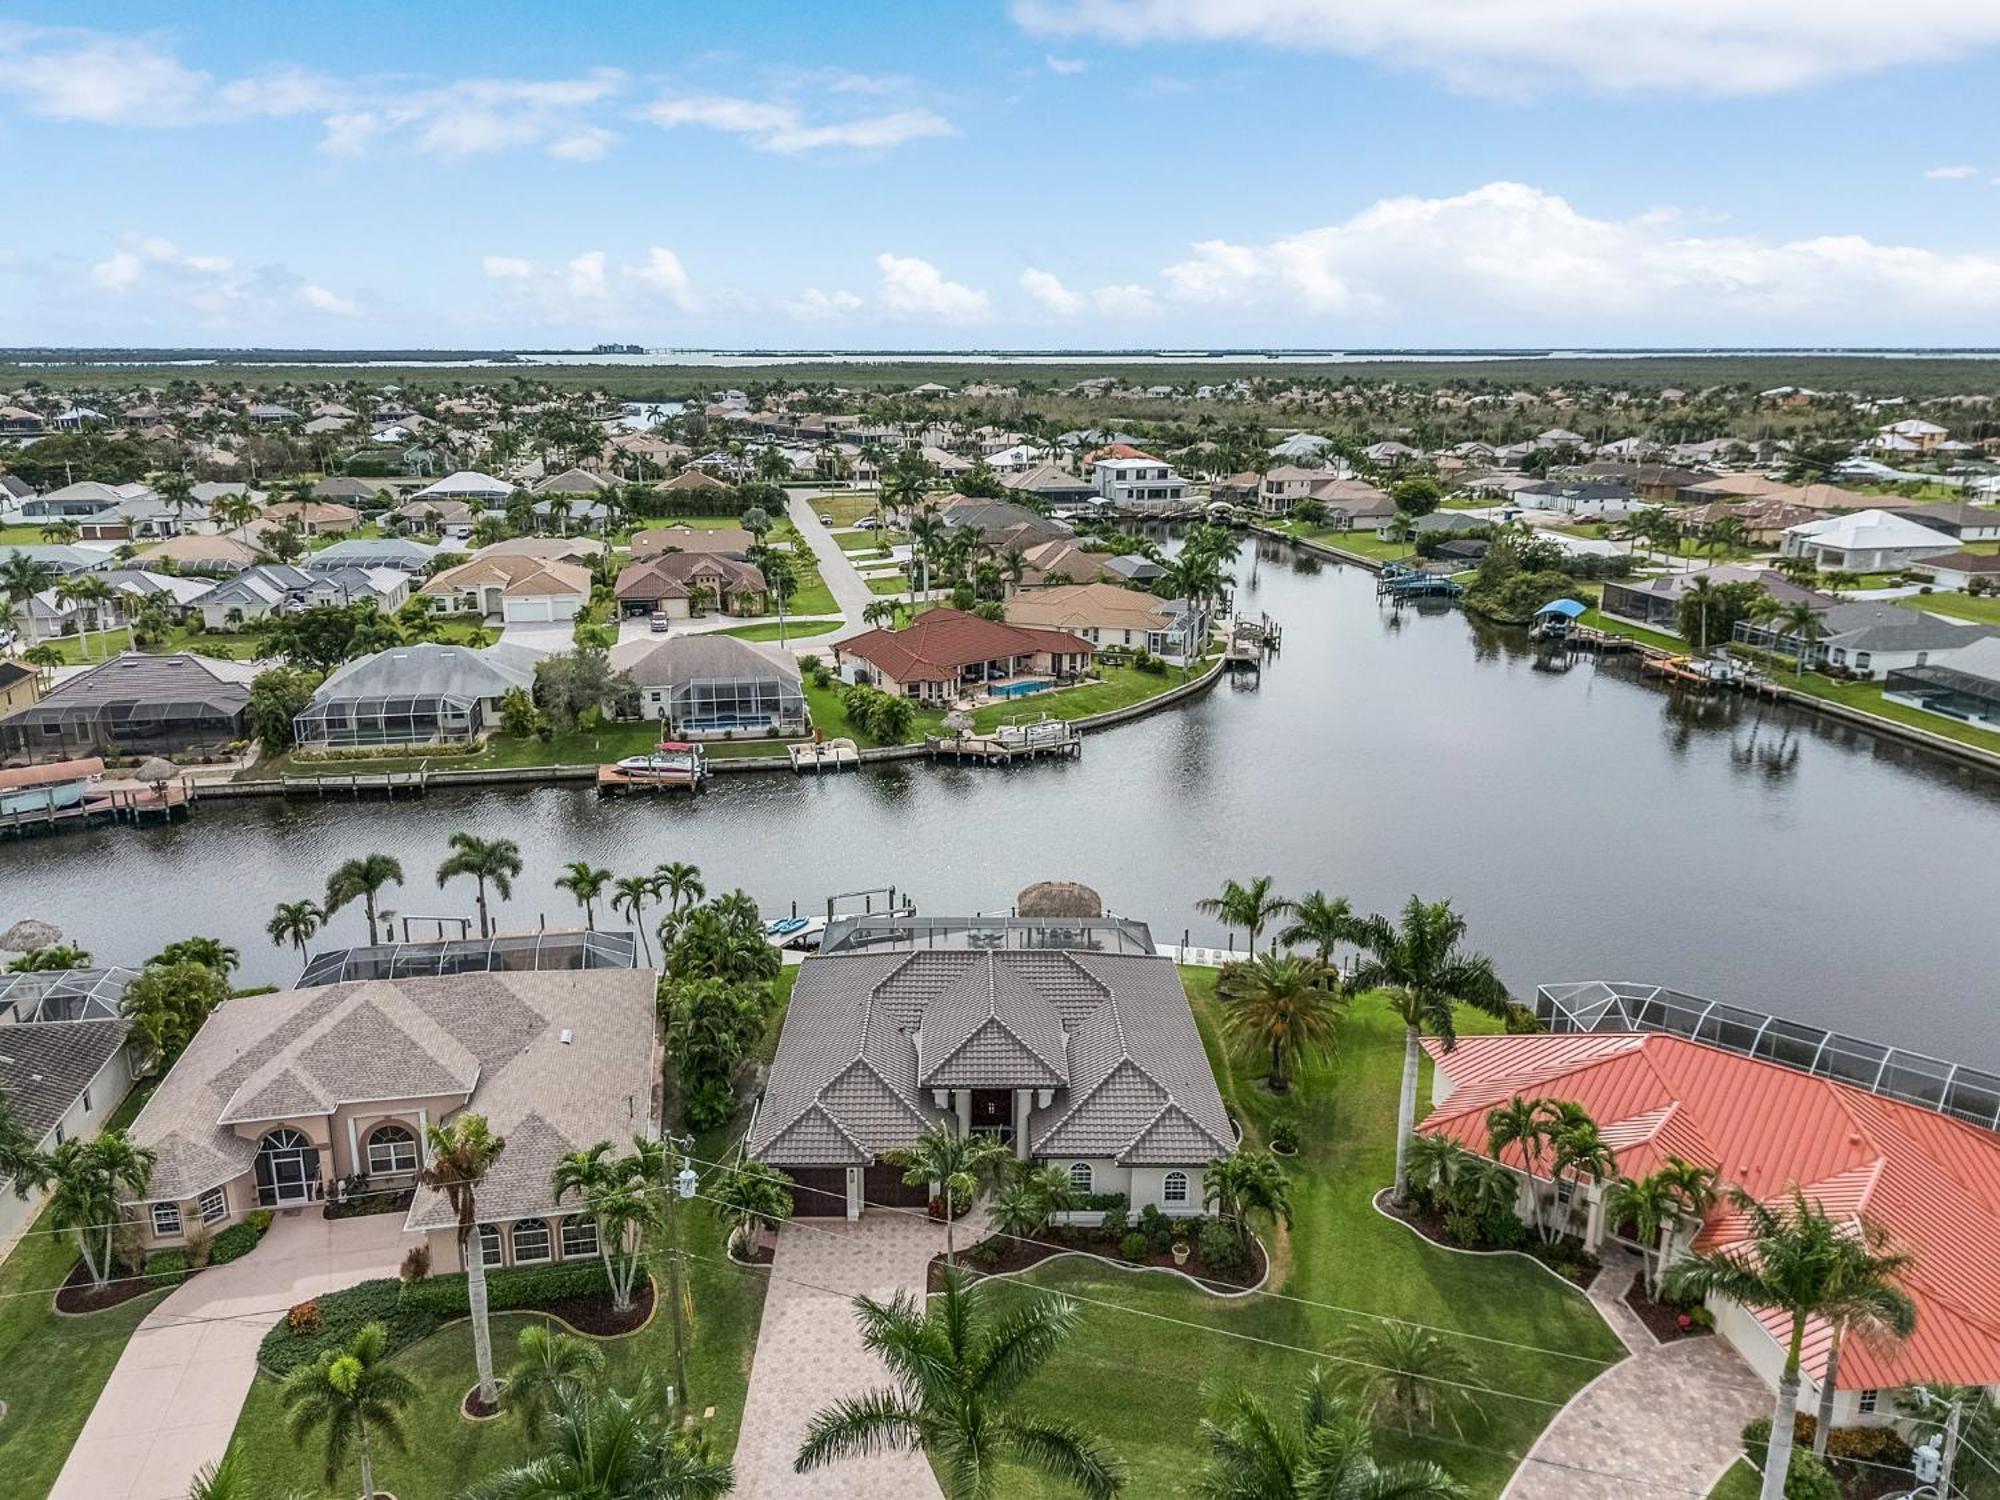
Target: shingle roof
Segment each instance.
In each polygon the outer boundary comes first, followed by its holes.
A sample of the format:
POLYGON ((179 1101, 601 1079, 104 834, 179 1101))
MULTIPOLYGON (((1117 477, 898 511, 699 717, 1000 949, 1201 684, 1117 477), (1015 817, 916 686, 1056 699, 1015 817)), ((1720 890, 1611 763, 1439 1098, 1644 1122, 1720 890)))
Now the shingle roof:
POLYGON ((96 1075, 124 1044, 131 1024, 122 1018, 72 1021, 35 1021, 0 1026, 0 1091, 27 1139, 37 1144, 47 1136, 96 1075))
POLYGON ((628 674, 637 687, 677 686, 691 681, 730 679, 771 679, 797 686, 801 680, 795 657, 764 652, 746 640, 715 634, 705 634, 654 639, 640 638, 619 643, 610 653, 613 667, 628 674))

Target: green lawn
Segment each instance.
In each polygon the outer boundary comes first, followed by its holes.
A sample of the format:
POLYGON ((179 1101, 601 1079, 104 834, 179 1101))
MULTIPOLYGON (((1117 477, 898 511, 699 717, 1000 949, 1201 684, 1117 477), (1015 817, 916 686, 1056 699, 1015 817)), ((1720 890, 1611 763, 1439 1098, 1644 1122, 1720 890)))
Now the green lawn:
POLYGON ((870 592, 877 595, 899 596, 910 592, 910 580, 899 574, 892 575, 869 577, 865 579, 870 592))
POLYGON ((792 545, 791 560, 797 579, 797 588, 788 606, 788 612, 804 616, 837 614, 840 608, 830 588, 823 580, 817 556, 788 517, 779 519, 768 538, 772 543, 787 542, 792 545))
POLYGON ((39 545, 46 544, 39 524, 23 524, 10 526, 0 526, 0 546, 39 545))
POLYGON ((1758 1500, 1761 1486, 1761 1473, 1746 1459, 1740 1459, 1729 1468, 1709 1493, 1708 1500, 1758 1500))
POLYGON ((1046 713, 1058 719, 1077 719, 1126 707, 1181 685, 1188 678, 1177 668, 1170 668, 1165 675, 1154 675, 1129 666, 1099 666, 1102 680, 1020 698, 1008 703, 991 705, 975 710, 972 716, 974 728, 985 733, 1012 717, 1046 713))
POLYGON ((871 492, 851 492, 836 494, 826 494, 812 497, 808 502, 816 515, 829 517, 835 526, 850 526, 864 517, 875 514, 877 509, 877 497, 871 492))
POLYGON ((1313 541, 1376 561, 1391 561, 1415 557, 1415 548, 1411 543, 1400 541, 1383 541, 1373 530, 1339 531, 1324 527, 1309 527, 1298 521, 1268 523, 1274 529, 1294 537, 1313 541))
POLYGON ((1814 698, 1848 707, 1984 750, 2000 752, 2000 733, 1978 728, 1944 716, 1885 700, 1882 681, 1864 682, 1838 680, 1810 670, 1802 675, 1788 669, 1772 668, 1772 677, 1784 686, 1814 698))
MULTIPOLYGON (((41 1232, 52 1228, 45 1213, 0 1266, 0 1398, 8 1412, 0 1426, 0 1473, 7 1475, 7 1495, 38 1499, 47 1494, 134 1328, 166 1293, 150 1294, 101 1313, 78 1318, 58 1316, 46 1291, 64 1281, 78 1257, 69 1236, 41 1232)), ((135 1091, 110 1122, 122 1128, 136 1116, 145 1091, 135 1091)))
MULTIPOLYGON (((795 620, 788 617, 783 632, 785 640, 805 639, 833 632, 844 623, 840 618, 795 620)), ((780 626, 776 621, 729 628, 716 633, 745 640, 774 642, 780 639, 780 626)))
POLYGON ((1593 607, 1579 618, 1579 623, 1625 637, 1678 654, 1688 654, 1691 649, 1687 642, 1678 637, 1646 629, 1605 615, 1600 609, 1593 607))
MULTIPOLYGON (((808 676, 803 686, 814 724, 827 739, 850 738, 861 748, 880 747, 884 742, 849 722, 840 698, 841 686, 837 679, 825 688, 818 688, 808 676)), ((907 743, 916 743, 942 730, 943 715, 933 710, 917 709, 907 743)))
MULTIPOLYGON (((1496 1497, 1522 1454, 1546 1424, 1558 1404, 1624 1351, 1585 1299, 1521 1257, 1466 1257, 1433 1247, 1374 1211, 1370 1199, 1392 1177, 1395 1104, 1401 1053, 1400 1027, 1380 1001, 1364 996, 1342 1027, 1338 1060, 1302 1069, 1288 1112, 1299 1118, 1305 1140, 1294 1177, 1295 1225, 1280 1253, 1280 1289, 1291 1295, 1583 1356, 1569 1359, 1467 1341, 1463 1347, 1476 1364, 1477 1382, 1530 1400, 1486 1398, 1482 1424, 1465 1433, 1471 1448, 1439 1436, 1378 1435, 1377 1453, 1389 1459, 1422 1455, 1444 1464, 1478 1497, 1496 1497)), ((1314 1361, 1298 1349, 1322 1349, 1362 1319, 1271 1297, 1211 1299, 1169 1276, 1138 1276, 1071 1260, 1052 1263, 1024 1281, 998 1283, 1002 1299, 1030 1295, 1029 1287, 1064 1290, 1117 1306, 1085 1306, 1081 1330, 1023 1392, 1029 1406, 1082 1423, 1119 1452, 1130 1470, 1132 1495, 1186 1495, 1203 1451, 1197 1425, 1205 1410, 1203 1383, 1224 1377, 1283 1400, 1314 1361), (1246 1337, 1209 1336, 1137 1315, 1150 1312, 1246 1337)), ((1281 1109, 1246 1070, 1236 1070, 1218 1042, 1213 970, 1186 970, 1184 975, 1227 1098, 1252 1140, 1261 1138, 1281 1109)), ((1002 1487, 1009 1500, 1067 1493, 1016 1470, 1002 1487)), ((1459 1023, 1468 1030, 1492 1028, 1490 1019, 1467 1015, 1459 1023)))
POLYGON ((899 543, 907 543, 910 539, 907 534, 900 532, 885 532, 878 530, 842 531, 833 534, 833 539, 842 550, 849 553, 864 552, 875 553, 885 551, 887 546, 899 543))
POLYGON ((1989 594, 1975 597, 1960 593, 1935 592, 1928 595, 1909 596, 1895 601, 1905 607, 1976 624, 2000 625, 2000 595, 1989 594))

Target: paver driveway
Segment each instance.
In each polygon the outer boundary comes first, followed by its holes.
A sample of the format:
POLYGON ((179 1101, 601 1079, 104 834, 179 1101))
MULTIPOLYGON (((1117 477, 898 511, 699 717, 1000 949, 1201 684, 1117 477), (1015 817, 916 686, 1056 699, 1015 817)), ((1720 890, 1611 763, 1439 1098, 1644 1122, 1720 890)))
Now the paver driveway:
POLYGON ((395 1275, 411 1237, 403 1235, 401 1213, 328 1222, 315 1205, 278 1218, 256 1250, 241 1260, 203 1271, 172 1292, 139 1326, 117 1363, 50 1494, 50 1500, 182 1500, 197 1469, 223 1455, 254 1376, 258 1344, 275 1319, 297 1302, 368 1279, 395 1275))
MULTIPOLYGON (((735 1500, 793 1500, 808 1494, 819 1500, 938 1500, 940 1493, 923 1456, 892 1452, 843 1461, 803 1478, 791 1467, 812 1415, 833 1400, 887 1385, 885 1368, 863 1345, 852 1312, 852 1297, 864 1293, 885 1301, 899 1290, 922 1291, 929 1261, 944 1248, 943 1229, 915 1215, 876 1211, 853 1223, 829 1220, 785 1224, 781 1230, 762 1318, 735 1460, 735 1500)), ((958 1244, 974 1243, 978 1230, 961 1223, 958 1244)))

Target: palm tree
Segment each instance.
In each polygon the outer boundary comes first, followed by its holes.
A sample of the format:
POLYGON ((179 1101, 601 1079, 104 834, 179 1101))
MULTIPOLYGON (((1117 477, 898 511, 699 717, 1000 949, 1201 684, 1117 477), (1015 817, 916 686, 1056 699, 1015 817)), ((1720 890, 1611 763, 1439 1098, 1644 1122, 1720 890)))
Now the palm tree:
POLYGON ((36 595, 53 589, 63 576, 52 562, 31 556, 16 549, 0 561, 0 590, 4 590, 10 613, 36 595))
POLYGON ((306 943, 324 923, 326 914, 317 903, 307 900, 278 903, 266 927, 266 932, 275 946, 282 946, 289 942, 297 948, 302 960, 306 955, 306 943))
POLYGON ((379 943, 377 904, 378 893, 387 885, 402 885, 404 878, 403 868, 395 857, 381 853, 371 853, 344 861, 328 878, 325 900, 323 904, 325 917, 329 919, 343 906, 358 897, 363 902, 371 947, 379 943))
POLYGON ((793 1203, 790 1179, 769 1164, 756 1161, 746 1161, 730 1169, 711 1186, 709 1195, 728 1228, 727 1244, 759 1228, 774 1229, 793 1214, 793 1203))
POLYGON ((1005 1318, 988 1311, 985 1288, 968 1286, 957 1268, 945 1269, 943 1291, 929 1300, 901 1291, 887 1304, 865 1296, 854 1301, 865 1346, 889 1368, 894 1387, 839 1400, 814 1415, 793 1467, 807 1474, 846 1457, 864 1456, 883 1449, 921 1452, 930 1459, 950 1500, 982 1500, 991 1495, 1002 1461, 1020 1464, 1096 1500, 1117 1494, 1124 1486, 1123 1466, 1094 1439, 1071 1423, 1009 1409, 1009 1398, 1052 1357, 1078 1326, 1077 1305, 1058 1295, 1024 1300, 1005 1318))
POLYGON ((1603 1137, 1597 1124, 1580 1105, 1565 1100, 1550 1105, 1549 1139, 1551 1151, 1551 1176, 1555 1189, 1555 1202, 1563 1209, 1564 1222, 1551 1221, 1546 1230, 1551 1241, 1558 1236, 1572 1214, 1577 1192, 1585 1175, 1598 1182, 1616 1173, 1615 1153, 1603 1137), (1573 1189, 1567 1196, 1562 1190, 1566 1181, 1573 1189))
POLYGON ((1463 1436, 1463 1417, 1479 1417, 1480 1409, 1470 1386, 1478 1373, 1471 1359, 1442 1332, 1411 1323, 1388 1320, 1365 1325, 1335 1341, 1336 1354, 1351 1362, 1340 1383, 1372 1421, 1396 1420, 1408 1435, 1420 1424, 1433 1429, 1446 1424, 1463 1436))
POLYGON ((618 878, 615 883, 610 903, 613 912, 625 915, 640 934, 649 964, 651 960, 650 945, 646 932, 643 915, 645 903, 655 895, 655 877, 642 875, 618 878))
POLYGON ((1265 875, 1253 878, 1246 886, 1232 879, 1226 881, 1219 896, 1197 900, 1196 909, 1204 914, 1217 917, 1229 932, 1239 927, 1247 930, 1251 954, 1256 951, 1260 934, 1266 925, 1292 910, 1292 903, 1273 894, 1273 877, 1265 875))
POLYGON ((698 866, 684 862, 668 862, 657 866, 653 878, 655 898, 664 897, 669 904, 669 913, 661 925, 664 945, 667 926, 677 925, 684 909, 699 903, 706 894, 698 866))
POLYGON ((1211 1208, 1231 1225, 1240 1242, 1247 1245, 1251 1235, 1250 1220, 1256 1214, 1290 1227, 1292 1220, 1290 1180, 1275 1156, 1267 1150, 1240 1148, 1228 1157, 1209 1162, 1204 1174, 1204 1208, 1211 1208))
POLYGON ((1541 1101, 1531 1101, 1516 1093, 1507 1104, 1490 1110, 1487 1117, 1488 1147, 1490 1155, 1498 1162, 1507 1146, 1515 1146, 1524 1157, 1531 1203, 1532 1224, 1539 1232, 1542 1222, 1542 1197, 1538 1183, 1542 1153, 1549 1144, 1549 1119, 1541 1101))
POLYGON ((1891 1343, 1909 1337, 1915 1330, 1916 1312, 1914 1303, 1898 1289, 1894 1297, 1881 1296, 1883 1276, 1878 1258, 1886 1252, 1886 1235, 1864 1221, 1859 1237, 1851 1235, 1841 1241, 1833 1294, 1822 1307, 1821 1315, 1829 1327, 1828 1349, 1822 1375, 1813 1443, 1814 1456, 1824 1459, 1831 1427, 1842 1347, 1845 1336, 1852 1332, 1869 1344, 1891 1343))
POLYGON ((1268 1047, 1270 1062, 1269 1086, 1274 1093, 1287 1093, 1292 1085, 1286 1064, 1291 1054, 1325 1058, 1333 1052, 1346 996, 1319 983, 1325 971, 1300 960, 1271 953, 1230 965, 1220 974, 1216 988, 1223 1011, 1224 1029, 1243 1044, 1261 1050, 1268 1047))
POLYGON ((591 867, 586 860, 570 861, 565 867, 565 874, 555 880, 555 887, 569 891, 585 911, 587 928, 594 931, 594 903, 612 879, 611 870, 591 867))
POLYGON ((331 1485, 353 1449, 358 1459, 363 1500, 374 1500, 372 1438, 402 1451, 407 1446, 400 1411, 419 1395, 415 1381, 385 1361, 388 1337, 383 1323, 365 1324, 344 1348, 325 1350, 313 1364, 293 1371, 281 1388, 281 1403, 290 1414, 288 1425, 293 1442, 301 1445, 318 1429, 324 1428, 326 1445, 324 1476, 331 1485))
POLYGON ((602 1377, 605 1360, 601 1346, 560 1331, 551 1323, 535 1323, 522 1330, 517 1341, 518 1359, 509 1369, 505 1382, 509 1408, 520 1418, 525 1436, 532 1442, 540 1442, 544 1417, 595 1384, 602 1377))
POLYGON ((16 1198, 23 1201, 47 1186, 51 1164, 38 1153, 36 1141, 30 1136, 4 1094, 0 1094, 0 1177, 10 1181, 16 1198))
POLYGON ((60 1142, 37 1172, 54 1185, 48 1209, 52 1225, 71 1232, 95 1288, 107 1285, 113 1269, 116 1232, 124 1216, 124 1204, 143 1195, 156 1161, 156 1153, 133 1142, 124 1130, 110 1128, 93 1137, 74 1136, 60 1142))
POLYGON ((1454 1185, 1460 1180, 1466 1165, 1472 1158, 1456 1140, 1441 1134, 1419 1134, 1412 1140, 1408 1165, 1411 1193, 1421 1201, 1434 1203, 1449 1196, 1454 1185))
POLYGON ((1290 905, 1291 921, 1279 932, 1279 942, 1287 947, 1310 946, 1314 951, 1323 984, 1332 987, 1335 973, 1333 954, 1337 944, 1358 944, 1365 934, 1365 923, 1354 913, 1346 898, 1328 896, 1322 891, 1314 890, 1290 905))
POLYGON ((554 1197, 559 1204, 573 1196, 593 1219, 599 1252, 617 1311, 630 1309, 639 1270, 644 1261, 644 1233, 661 1207, 649 1190, 646 1156, 613 1157, 610 1141, 601 1141, 586 1149, 570 1152, 559 1159, 550 1178, 554 1197))
POLYGON ((886 598, 871 601, 862 611, 863 622, 869 626, 879 628, 885 627, 893 628, 899 616, 901 606, 895 601, 886 598))
POLYGON ((989 1185, 1012 1157, 1008 1147, 992 1136, 960 1134, 952 1122, 931 1126, 911 1146, 882 1152, 883 1161, 904 1168, 904 1182, 910 1186, 934 1185, 943 1200, 948 1262, 955 1259, 953 1227, 959 1204, 969 1204, 984 1186, 989 1185))
POLYGON ((1211 1455, 1194 1491, 1203 1500, 1467 1500, 1467 1493, 1443 1468, 1422 1460, 1384 1466, 1374 1460, 1369 1420, 1341 1401, 1317 1365, 1310 1370, 1297 1392, 1297 1422, 1284 1421, 1245 1388, 1236 1387, 1216 1395, 1201 1427, 1211 1455))
POLYGON ((1620 1175, 1607 1193, 1605 1208, 1611 1224, 1631 1223, 1640 1242, 1648 1295, 1657 1299, 1661 1277, 1666 1268, 1672 1236, 1682 1221, 1702 1218, 1715 1201, 1715 1171, 1672 1156, 1666 1165, 1640 1179, 1620 1175))
POLYGON ((55 595, 61 601, 78 607, 78 627, 84 658, 89 659, 90 632, 101 625, 100 609, 114 597, 110 588, 103 580, 89 574, 77 574, 62 579, 55 587, 55 595))
POLYGON ((664 1420, 667 1404, 662 1390, 647 1371, 632 1396, 585 1389, 567 1393, 555 1408, 546 1446, 539 1455, 467 1489, 464 1500, 718 1500, 734 1486, 732 1466, 712 1456, 702 1431, 672 1425, 664 1420))
POLYGON ((1400 1093, 1394 1198, 1399 1203, 1407 1201, 1407 1155, 1414 1128, 1421 1034, 1427 1030, 1451 1049, 1456 1039, 1454 1008, 1461 1003, 1496 1015, 1505 1013, 1509 998, 1488 956, 1461 948, 1466 925, 1447 900, 1427 903, 1412 894, 1395 926, 1379 916, 1368 920, 1365 945, 1369 953, 1349 980, 1354 991, 1385 990, 1391 1009, 1405 1025, 1405 1054, 1400 1093))
POLYGON ((1819 614, 1809 600, 1799 599, 1785 605, 1776 617, 1776 624, 1781 634, 1793 636, 1796 640, 1797 674, 1802 677, 1812 645, 1821 633, 1822 626, 1819 614))
POLYGON ((1676 1301, 1721 1297, 1745 1307, 1784 1313, 1791 1321, 1784 1365, 1778 1384, 1760 1500, 1781 1500, 1789 1471, 1804 1340, 1809 1322, 1834 1316, 1858 1324, 1864 1314, 1888 1327, 1909 1330, 1915 1325, 1916 1308, 1898 1282, 1912 1264, 1912 1256, 1884 1249, 1875 1234, 1865 1232, 1859 1243, 1795 1185, 1785 1203, 1775 1209, 1737 1188, 1730 1196, 1735 1209, 1747 1220, 1747 1237, 1737 1244, 1688 1256, 1668 1270, 1663 1286, 1676 1301))
POLYGON ((1705 656, 1707 652, 1707 640, 1706 635, 1710 610, 1722 599, 1721 591, 1706 577, 1696 577, 1688 583, 1684 597, 1694 608, 1698 622, 1697 643, 1699 652, 1705 656))
MULTIPOLYGON (((252 1480, 240 1447, 232 1443, 221 1459, 210 1462, 197 1470, 190 1483, 185 1500, 258 1500, 252 1489, 252 1480)), ((303 1490, 286 1491, 286 1500, 307 1500, 303 1490)))
POLYGON ((438 867, 437 882, 440 889, 454 876, 469 875, 475 879, 481 938, 491 935, 488 913, 487 888, 490 883, 502 901, 511 899, 511 880, 522 873, 523 863, 516 842, 504 838, 486 839, 461 831, 452 834, 448 842, 452 851, 438 867))
POLYGON ((489 1407, 497 1404, 497 1390, 493 1371, 483 1237, 477 1236, 477 1193, 486 1175, 505 1148, 504 1138, 492 1134, 484 1115, 461 1113, 446 1126, 432 1123, 426 1130, 429 1159, 420 1175, 423 1185, 443 1194, 457 1217, 459 1259, 466 1270, 480 1402, 489 1407))

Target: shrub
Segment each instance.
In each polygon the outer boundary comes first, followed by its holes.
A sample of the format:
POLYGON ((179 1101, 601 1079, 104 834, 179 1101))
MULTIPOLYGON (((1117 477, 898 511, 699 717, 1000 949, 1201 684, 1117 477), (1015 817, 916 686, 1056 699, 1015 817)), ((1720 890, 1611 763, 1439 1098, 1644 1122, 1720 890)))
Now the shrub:
POLYGON ((1784 1489, 1785 1500, 1843 1500, 1840 1485, 1827 1465, 1803 1448, 1793 1448, 1784 1489))
POLYGON ((1296 1153, 1300 1143, 1300 1134, 1297 1122, 1288 1118, 1279 1121, 1273 1126, 1270 1137, 1270 1143, 1273 1149, 1283 1153, 1296 1153))
POLYGON ((309 1337, 320 1332, 324 1324, 324 1314, 316 1301, 308 1301, 291 1307, 285 1317, 285 1327, 295 1337, 309 1337))
POLYGON ((206 1224, 197 1219, 186 1224, 184 1232, 185 1248, 189 1262, 197 1270, 208 1265, 212 1254, 214 1235, 206 1224))
POLYGON ((252 1228, 260 1238, 269 1228, 275 1216, 271 1210, 259 1208, 247 1214, 243 1222, 252 1228))
POLYGON ((157 1286, 166 1287, 175 1286, 186 1280, 193 1270, 187 1252, 179 1249, 169 1249, 154 1253, 146 1258, 143 1274, 157 1286))
POLYGON ((209 1263, 215 1265, 226 1264, 247 1254, 256 1247, 261 1237, 258 1230, 247 1220, 226 1228, 214 1236, 209 1248, 209 1263))
POLYGON ((429 1277, 431 1270, 431 1253, 427 1243, 416 1244, 406 1253, 399 1270, 399 1280, 406 1286, 424 1281, 429 1277))
POLYGON ((1125 1259, 1136 1261, 1144 1259, 1149 1252, 1150 1244, 1148 1237, 1140 1230, 1132 1230, 1124 1235, 1119 1242, 1119 1252, 1125 1259))
POLYGON ((1199 1257, 1204 1267, 1219 1274, 1233 1274, 1243 1269, 1248 1259, 1247 1250, 1236 1234, 1220 1218, 1211 1218, 1202 1223, 1198 1237, 1199 1257))
POLYGON ((736 1109, 735 1093, 726 1079, 712 1077, 703 1080, 690 1091, 683 1103, 683 1121, 694 1132, 704 1132, 726 1123, 733 1117, 736 1109))
POLYGON ((1115 1206, 1104 1208, 1100 1231, 1106 1236, 1113 1239, 1122 1239, 1127 1231, 1129 1219, 1126 1205, 1122 1198, 1115 1206))

